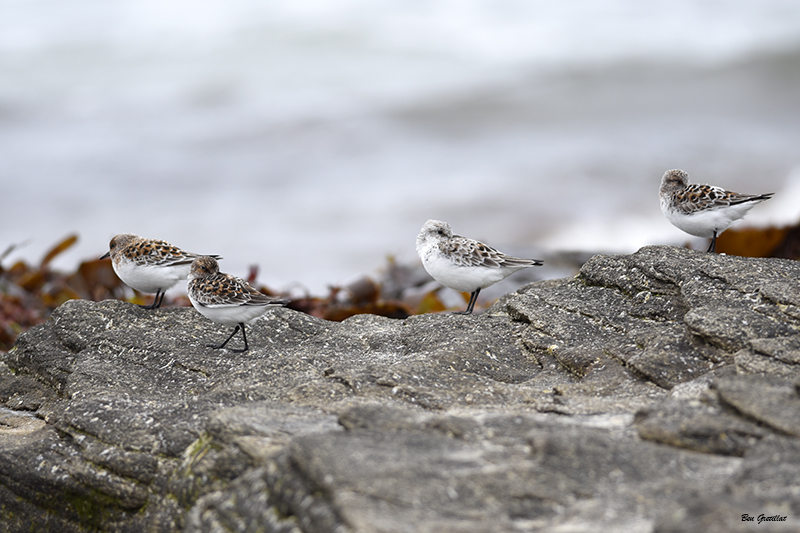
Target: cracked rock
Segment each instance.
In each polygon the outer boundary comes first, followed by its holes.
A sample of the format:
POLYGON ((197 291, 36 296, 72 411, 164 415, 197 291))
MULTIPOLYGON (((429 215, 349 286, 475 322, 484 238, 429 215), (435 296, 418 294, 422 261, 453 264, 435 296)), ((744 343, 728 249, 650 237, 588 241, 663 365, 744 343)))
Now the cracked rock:
POLYGON ((429 314, 397 320, 363 314, 335 324, 284 308, 272 309, 247 328, 251 349, 243 355, 204 346, 228 332, 188 308, 147 310, 122 302, 69 301, 56 310, 49 321, 26 332, 0 362, 0 514, 7 531, 110 532, 340 532, 699 531, 750 531, 741 514, 785 516, 774 531, 800 531, 800 491, 797 472, 800 429, 800 268, 794 261, 732 257, 654 245, 630 255, 597 255, 573 278, 527 284, 479 315, 429 314))

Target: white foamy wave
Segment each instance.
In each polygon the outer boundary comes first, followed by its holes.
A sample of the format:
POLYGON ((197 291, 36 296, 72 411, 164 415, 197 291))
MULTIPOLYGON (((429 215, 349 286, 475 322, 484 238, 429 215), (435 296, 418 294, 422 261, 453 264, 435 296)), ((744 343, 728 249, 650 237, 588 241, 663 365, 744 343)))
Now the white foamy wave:
MULTIPOLYGON (((169 240, 187 249, 224 255, 226 271, 243 276, 249 264, 261 264, 265 282, 279 287, 299 280, 316 292, 379 267, 387 254, 414 260, 413 238, 426 218, 444 218, 460 231, 493 244, 546 244, 555 248, 621 249, 682 238, 660 217, 655 190, 665 168, 684 167, 692 178, 747 192, 756 180, 773 189, 798 162, 800 110, 796 96, 800 40, 800 3, 795 0, 642 2, 634 0, 540 2, 524 0, 343 1, 301 0, 273 4, 247 0, 177 2, 80 0, 0 0, 0 173, 7 195, 0 216, 0 247, 31 240, 32 244, 15 255, 35 259, 70 231, 82 236, 78 246, 58 258, 56 265, 72 269, 78 260, 102 255, 112 234, 125 231, 169 240)), ((792 203, 781 204, 776 194, 774 208, 795 214, 792 203)))
POLYGON ((196 49, 211 48, 240 37, 267 34, 280 37, 296 45, 375 49, 382 52, 424 55, 448 55, 468 61, 513 63, 615 60, 622 58, 724 58, 797 44, 800 30, 800 5, 793 0, 733 1, 712 1, 678 0, 643 3, 636 0, 567 0, 559 2, 533 2, 526 0, 437 0, 428 2, 351 0, 332 2, 316 0, 270 3, 249 0, 160 2, 152 0, 133 0, 110 2, 95 0, 18 2, 5 0, 0 28, 0 49, 21 51, 73 44, 107 43, 125 49, 185 45, 196 49))

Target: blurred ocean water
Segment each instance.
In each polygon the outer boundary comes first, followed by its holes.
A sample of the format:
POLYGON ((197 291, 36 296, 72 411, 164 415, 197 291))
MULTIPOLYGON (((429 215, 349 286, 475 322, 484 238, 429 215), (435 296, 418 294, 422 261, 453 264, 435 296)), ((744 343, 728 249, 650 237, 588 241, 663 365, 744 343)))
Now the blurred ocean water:
POLYGON ((242 276, 252 263, 261 266, 260 281, 279 290, 298 284, 320 294, 328 283, 345 283, 382 266, 387 255, 413 261, 415 235, 428 217, 448 220, 456 231, 499 247, 632 251, 648 243, 685 243, 687 237, 662 219, 656 192, 663 171, 683 167, 693 179, 745 192, 777 192, 775 198, 750 212, 750 223, 794 223, 800 219, 800 7, 796 0, 639 2, 632 0, 542 2, 521 0, 345 1, 300 0, 281 4, 248 0, 183 2, 69 0, 64 2, 0 0, 0 252, 13 243, 27 242, 4 261, 35 260, 67 233, 79 233, 80 244, 59 258, 56 266, 74 268, 80 260, 104 254, 111 236, 122 231, 165 239, 189 250, 223 255, 223 270, 242 276))

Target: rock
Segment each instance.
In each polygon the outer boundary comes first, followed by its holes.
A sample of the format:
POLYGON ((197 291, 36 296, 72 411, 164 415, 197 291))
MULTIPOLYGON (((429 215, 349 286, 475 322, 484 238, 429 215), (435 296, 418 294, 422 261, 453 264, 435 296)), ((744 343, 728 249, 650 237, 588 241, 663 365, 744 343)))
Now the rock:
POLYGON ((251 351, 240 354, 205 347, 231 333, 188 308, 146 310, 120 301, 68 301, 45 323, 23 334, 0 366, 0 514, 9 531, 212 532, 228 531, 309 532, 488 532, 544 530, 583 531, 749 531, 742 514, 785 516, 774 524, 786 531, 800 529, 800 434, 798 370, 800 356, 800 266, 791 260, 734 258, 658 245, 630 255, 592 257, 576 277, 529 284, 503 297, 482 315, 422 314, 402 321, 363 314, 335 324, 288 309, 273 309, 247 328, 251 351))

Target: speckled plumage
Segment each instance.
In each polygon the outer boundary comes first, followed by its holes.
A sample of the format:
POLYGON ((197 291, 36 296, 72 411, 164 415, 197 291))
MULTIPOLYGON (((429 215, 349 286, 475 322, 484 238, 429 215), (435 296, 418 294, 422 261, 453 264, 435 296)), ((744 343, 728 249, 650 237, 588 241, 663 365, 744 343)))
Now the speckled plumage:
POLYGON ((118 234, 111 239, 108 252, 103 257, 111 257, 113 270, 125 284, 140 292, 157 294, 154 303, 147 308, 160 307, 165 291, 172 287, 179 281, 187 279, 192 261, 201 255, 185 251, 165 241, 145 238, 132 234, 118 234))
POLYGON ((742 194, 726 190, 715 186, 689 183, 688 174, 681 169, 669 170, 663 175, 659 192, 661 209, 666 218, 679 229, 694 236, 712 239, 708 251, 714 251, 716 238, 735 221, 744 217, 749 210, 757 204, 772 197, 773 193, 757 194, 742 194))
POLYGON ((263 314, 268 308, 285 305, 289 301, 283 299, 266 295, 257 290, 243 279, 219 271, 219 265, 215 258, 210 256, 201 256, 193 261, 189 276, 188 295, 193 307, 206 318, 218 323, 236 327, 230 337, 219 346, 210 346, 218 349, 224 347, 237 331, 241 328, 245 346, 244 350, 232 350, 241 352, 248 349, 245 324, 263 314))
POLYGON ((481 242, 454 234, 450 226, 445 222, 429 219, 423 226, 417 237, 416 249, 426 271, 437 281, 443 285, 458 291, 471 293, 470 301, 464 313, 468 314, 472 312, 480 290, 492 285, 521 269, 544 264, 540 260, 516 258, 507 255, 481 242))

